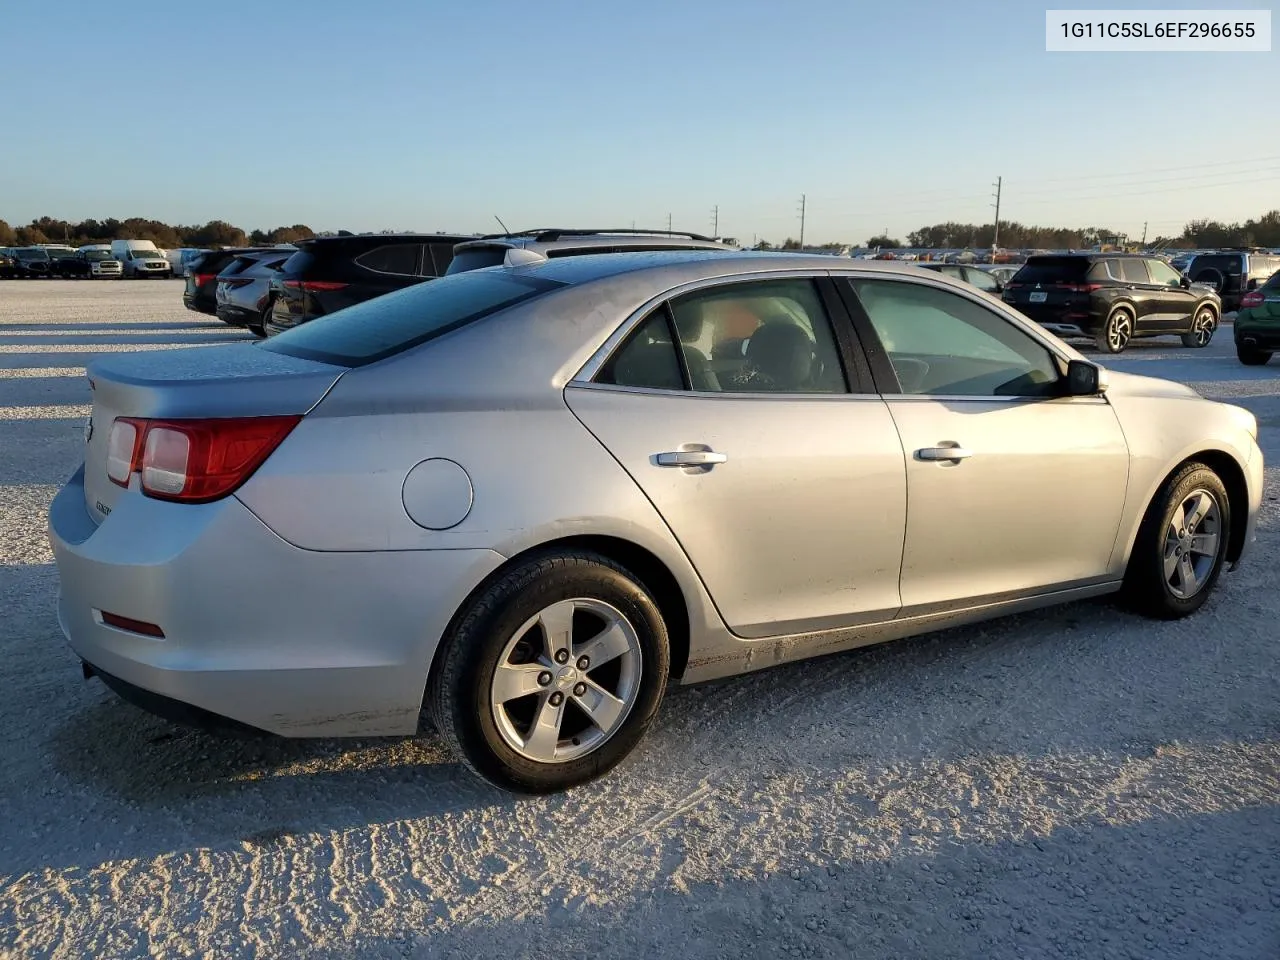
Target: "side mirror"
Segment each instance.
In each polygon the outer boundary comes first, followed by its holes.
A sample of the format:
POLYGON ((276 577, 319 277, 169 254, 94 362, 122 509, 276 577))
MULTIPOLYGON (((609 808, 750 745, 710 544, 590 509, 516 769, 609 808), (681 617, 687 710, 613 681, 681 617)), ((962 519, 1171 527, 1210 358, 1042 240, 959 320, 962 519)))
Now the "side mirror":
POLYGON ((1178 284, 1181 288, 1186 289, 1190 287, 1191 283, 1190 279, 1184 275, 1179 277, 1178 284))
POLYGON ((1095 396, 1105 392, 1107 387, 1107 379, 1104 370, 1095 364, 1086 361, 1073 359, 1069 361, 1065 383, 1067 394, 1071 396, 1095 396))

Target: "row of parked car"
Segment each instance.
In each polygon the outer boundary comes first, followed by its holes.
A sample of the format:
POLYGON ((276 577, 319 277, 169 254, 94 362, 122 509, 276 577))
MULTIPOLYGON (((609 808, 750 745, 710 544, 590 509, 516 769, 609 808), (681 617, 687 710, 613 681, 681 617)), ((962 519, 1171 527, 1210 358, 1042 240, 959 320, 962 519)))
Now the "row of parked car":
POLYGON ((151 240, 115 240, 110 243, 92 244, 79 247, 57 244, 45 244, 15 248, 0 248, 0 278, 13 279, 59 278, 64 279, 117 279, 168 278, 174 276, 174 264, 167 252, 159 250, 151 240))
MULTIPOLYGON (((286 247, 250 247, 207 252, 190 266, 184 293, 185 306, 266 337, 372 298, 438 277, 486 267, 582 254, 687 249, 738 249, 713 238, 690 233, 634 230, 541 229, 479 237, 438 234, 344 235, 308 239, 286 247)), ((1191 256, 1181 273, 1160 256, 1109 252, 1032 255, 1022 265, 987 265, 918 261, 912 266, 949 275, 1000 299, 1061 337, 1089 339, 1102 353, 1119 354, 1135 339, 1176 334, 1187 348, 1207 347, 1227 311, 1238 311, 1235 329, 1239 358, 1246 364, 1266 363, 1280 344, 1280 321, 1273 334, 1268 324, 1280 320, 1280 299, 1275 294, 1280 256, 1258 251, 1219 251, 1191 256)))

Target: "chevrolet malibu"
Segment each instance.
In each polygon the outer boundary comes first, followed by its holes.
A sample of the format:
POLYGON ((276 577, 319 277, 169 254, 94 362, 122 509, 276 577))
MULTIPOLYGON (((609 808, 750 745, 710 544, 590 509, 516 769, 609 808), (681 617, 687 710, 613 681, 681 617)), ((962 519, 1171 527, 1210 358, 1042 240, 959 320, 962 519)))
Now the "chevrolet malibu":
POLYGON ((632 751, 653 719, 669 682, 694 682, 1113 591, 1132 609, 1166 620, 1194 613, 1251 540, 1264 475, 1254 416, 1170 382, 1105 371, 986 293, 939 275, 886 263, 716 251, 601 255, 548 260, 530 254, 361 303, 266 341, 101 358, 88 370, 94 399, 82 466, 51 503, 50 533, 62 581, 58 620, 88 674, 162 715, 295 737, 414 735, 424 712, 471 770, 507 789, 533 793, 569 788, 605 773, 632 751))

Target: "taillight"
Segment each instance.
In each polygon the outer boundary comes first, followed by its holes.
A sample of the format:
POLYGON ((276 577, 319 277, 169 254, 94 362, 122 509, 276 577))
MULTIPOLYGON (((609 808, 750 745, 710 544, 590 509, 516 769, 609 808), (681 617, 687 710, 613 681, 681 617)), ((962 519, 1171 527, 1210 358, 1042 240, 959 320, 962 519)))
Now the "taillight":
POLYGON ((141 449, 141 442, 145 421, 129 418, 118 418, 113 422, 108 441, 106 469, 109 479, 120 486, 127 488, 141 449))
POLYGON ((197 286, 201 286, 214 281, 217 275, 212 273, 195 273, 193 276, 197 286))
POLYGON ((1086 283, 1082 284, 1076 283, 1063 284, 1061 288, 1069 292, 1080 293, 1091 293, 1101 288, 1102 285, 1097 283, 1086 283))
POLYGON ((1261 291, 1255 290, 1244 295, 1240 304, 1242 308, 1249 308, 1261 306, 1265 300, 1264 294, 1261 291))
POLYGON ((298 289, 308 292, 331 292, 345 288, 349 284, 342 282, 285 280, 282 285, 287 288, 298 289))
POLYGON ((272 416, 268 417, 185 420, 147 420, 120 417, 113 423, 108 458, 108 477, 127 488, 131 474, 141 472, 141 492, 153 498, 183 502, 207 502, 224 497, 243 484, 300 421, 301 416, 272 416))

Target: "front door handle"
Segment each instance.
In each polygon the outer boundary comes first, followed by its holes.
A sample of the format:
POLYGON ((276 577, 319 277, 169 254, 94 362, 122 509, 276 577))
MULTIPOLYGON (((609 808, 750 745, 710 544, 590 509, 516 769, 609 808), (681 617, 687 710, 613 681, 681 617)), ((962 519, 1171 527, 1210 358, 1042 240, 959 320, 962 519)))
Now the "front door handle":
POLYGON ((958 462, 973 456, 973 451, 957 445, 952 446, 945 446, 925 448, 916 451, 917 460, 925 461, 943 462, 947 461, 958 462))
POLYGON ((709 450, 684 450, 667 452, 656 454, 655 461, 658 466, 669 467, 684 467, 713 466, 727 461, 727 455, 709 450))

